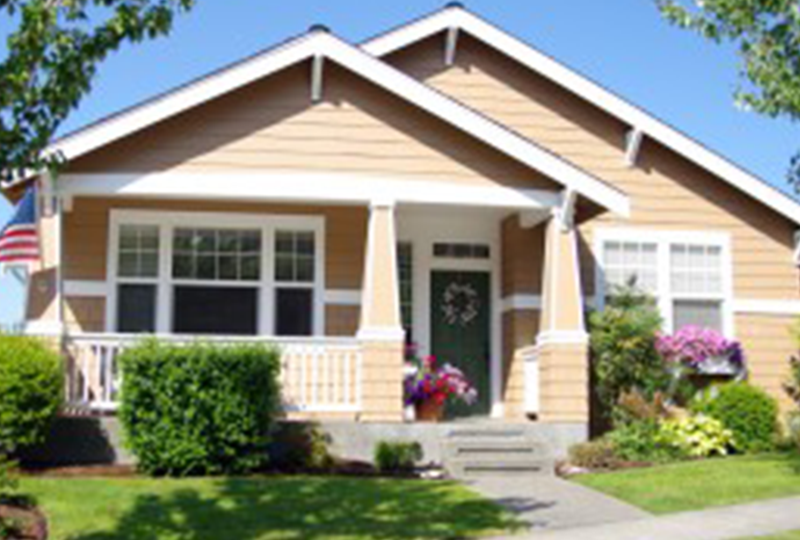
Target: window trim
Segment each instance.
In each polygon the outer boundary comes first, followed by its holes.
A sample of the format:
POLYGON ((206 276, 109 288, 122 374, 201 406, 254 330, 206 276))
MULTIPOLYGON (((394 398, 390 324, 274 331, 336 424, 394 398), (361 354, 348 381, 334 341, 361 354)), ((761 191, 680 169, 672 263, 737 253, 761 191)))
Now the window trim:
POLYGON ((172 335, 173 286, 180 285, 257 288, 259 292, 257 328, 259 336, 275 336, 274 303, 276 288, 290 285, 275 280, 274 265, 274 243, 276 229, 313 231, 315 238, 314 281, 292 285, 313 290, 313 336, 323 336, 325 332, 325 217, 321 215, 290 215, 217 212, 187 212, 163 210, 145 210, 111 209, 109 213, 109 230, 106 267, 107 300, 106 307, 106 332, 116 332, 117 286, 121 283, 148 283, 157 285, 156 334, 172 335), (183 227, 226 229, 258 229, 262 232, 261 279, 256 281, 202 280, 176 279, 172 277, 173 229, 183 227), (118 253, 120 242, 120 228, 124 225, 158 225, 160 238, 158 276, 144 280, 118 277, 118 253))
POLYGON ((609 242, 623 242, 652 243, 656 244, 657 291, 659 308, 664 320, 664 331, 673 332, 673 301, 678 300, 720 300, 722 305, 722 331, 725 336, 731 338, 735 337, 735 324, 733 312, 733 267, 731 245, 731 237, 729 233, 714 231, 670 230, 660 230, 632 228, 603 228, 594 230, 593 251, 595 266, 594 276, 595 284, 595 305, 598 310, 602 310, 605 304, 606 290, 602 264, 605 244, 609 242), (720 294, 671 294, 671 248, 673 244, 716 246, 721 247, 722 273, 722 288, 720 294))

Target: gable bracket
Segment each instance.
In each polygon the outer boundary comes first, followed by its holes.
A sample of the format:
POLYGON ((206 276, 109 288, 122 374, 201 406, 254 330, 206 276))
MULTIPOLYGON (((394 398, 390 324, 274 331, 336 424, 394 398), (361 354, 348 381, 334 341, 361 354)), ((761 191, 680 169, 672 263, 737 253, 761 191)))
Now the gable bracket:
POLYGON ((446 35, 444 62, 447 67, 454 65, 457 51, 457 45, 459 33, 459 28, 454 26, 449 28, 446 35))
POLYGON ((639 128, 633 128, 626 134, 626 143, 625 162, 628 167, 635 167, 639 154, 643 137, 643 131, 639 128))
POLYGON ((323 91, 323 84, 324 56, 321 54, 317 54, 313 56, 311 71, 312 69, 311 80, 311 98, 312 102, 318 102, 322 99, 323 91))
POLYGON ((571 188, 567 188, 562 194, 562 201, 560 207, 554 210, 555 216, 559 221, 560 228, 564 232, 570 231, 574 226, 574 221, 575 207, 577 199, 577 192, 571 188))

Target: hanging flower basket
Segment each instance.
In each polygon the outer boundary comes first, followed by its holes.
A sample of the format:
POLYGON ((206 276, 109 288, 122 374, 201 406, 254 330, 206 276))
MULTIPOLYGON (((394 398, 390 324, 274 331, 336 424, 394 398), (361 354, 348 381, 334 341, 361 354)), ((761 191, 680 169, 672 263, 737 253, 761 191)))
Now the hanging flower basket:
POLYGON ((743 377, 746 371, 743 351, 740 343, 727 339, 715 330, 693 326, 685 326, 673 335, 660 335, 657 340, 656 347, 662 357, 673 365, 673 371, 679 374, 685 372, 696 375, 714 377, 743 377))

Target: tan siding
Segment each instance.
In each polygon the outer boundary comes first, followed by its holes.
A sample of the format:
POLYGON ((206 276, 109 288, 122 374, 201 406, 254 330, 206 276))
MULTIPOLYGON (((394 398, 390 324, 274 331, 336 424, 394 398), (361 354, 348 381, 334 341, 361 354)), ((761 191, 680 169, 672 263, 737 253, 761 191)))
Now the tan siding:
POLYGON ((503 383, 502 388, 505 407, 505 417, 510 418, 520 418, 525 416, 525 389, 524 362, 520 354, 520 350, 533 344, 539 331, 540 312, 535 310, 515 310, 503 314, 502 322, 503 326, 503 383))
POLYGON ((797 321, 790 317, 785 317, 761 315, 737 315, 736 320, 737 333, 743 343, 747 356, 747 361, 751 371, 751 381, 765 389, 778 398, 784 411, 792 410, 793 404, 784 391, 782 385, 787 381, 789 374, 789 360, 792 356, 797 354, 797 345, 790 333, 790 328, 797 321))
POLYGON ((80 159, 71 165, 70 172, 179 171, 206 172, 240 170, 356 173, 368 177, 377 175, 484 185, 496 183, 530 187, 554 187, 553 183, 524 166, 395 97, 365 82, 334 64, 326 66, 324 101, 313 105, 309 101, 308 65, 301 65, 218 99, 80 159))
POLYGON ((69 332, 101 332, 105 331, 105 299, 101 298, 75 297, 67 297, 65 302, 66 306, 65 313, 65 323, 69 332))
POLYGON ((360 309, 358 306, 326 305, 326 336, 336 336, 351 337, 356 335, 359 325, 360 309))
POLYGON ((505 219, 502 223, 502 295, 505 297, 516 294, 541 294, 542 271, 544 256, 544 226, 526 229, 519 226, 519 217, 515 214, 505 219))
MULTIPOLYGON (((662 229, 697 230, 719 230, 732 234, 735 266, 734 283, 737 297, 779 299, 800 299, 797 268, 792 264, 791 253, 794 227, 790 222, 665 148, 649 140, 644 141, 637 168, 627 168, 624 163, 624 139, 627 126, 598 109, 471 38, 460 39, 457 66, 447 69, 441 63, 441 40, 437 37, 393 56, 391 61, 406 71, 507 125, 627 193, 632 199, 632 218, 628 220, 605 216, 584 224, 581 231, 589 236, 592 228, 611 224, 662 229)), ((585 268, 586 279, 592 277, 591 268, 585 268)))

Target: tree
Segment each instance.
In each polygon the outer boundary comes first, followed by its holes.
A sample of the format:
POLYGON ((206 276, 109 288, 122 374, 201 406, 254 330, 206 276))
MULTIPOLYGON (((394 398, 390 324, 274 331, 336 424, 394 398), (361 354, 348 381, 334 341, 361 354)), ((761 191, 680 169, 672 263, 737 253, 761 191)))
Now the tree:
POLYGON ((137 43, 169 34, 176 14, 191 9, 195 0, 0 0, 0 16, 9 17, 15 25, 7 40, 8 50, 6 57, 0 61, 0 171, 3 180, 9 180, 27 170, 57 169, 62 161, 60 156, 43 154, 59 127, 89 91, 99 65, 109 53, 128 43, 137 43))
MULTIPOLYGON (((706 38, 718 43, 729 42, 737 46, 742 60, 739 72, 741 82, 735 97, 740 106, 770 117, 784 117, 794 121, 800 120, 800 5, 794 0, 655 0, 663 15, 670 21, 680 27, 693 30, 706 38)), ((787 180, 800 194, 800 151, 792 158, 787 180)))

